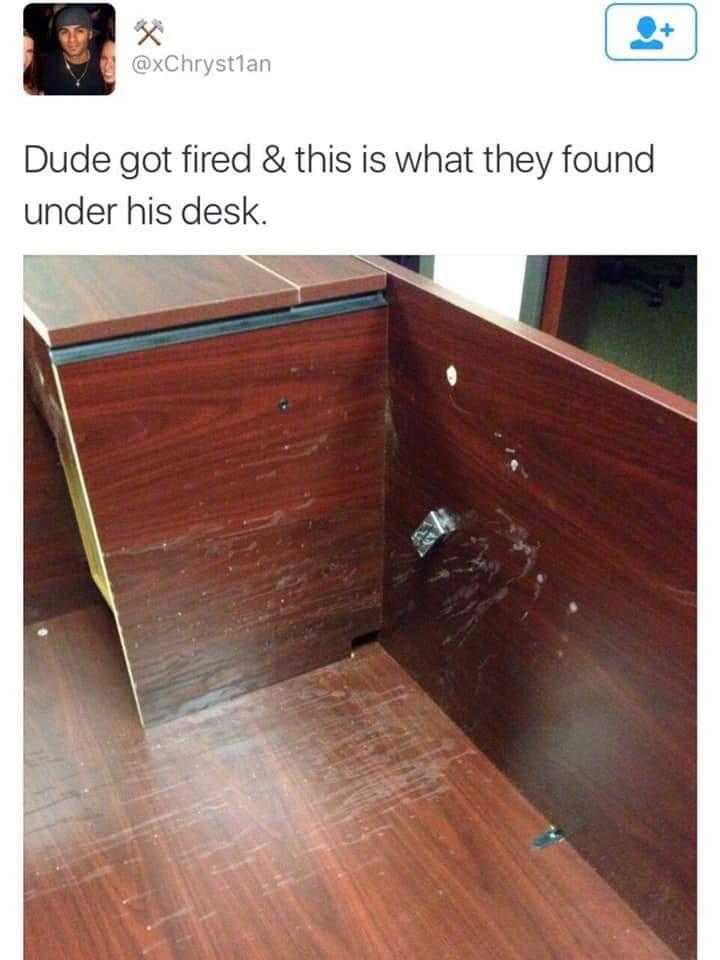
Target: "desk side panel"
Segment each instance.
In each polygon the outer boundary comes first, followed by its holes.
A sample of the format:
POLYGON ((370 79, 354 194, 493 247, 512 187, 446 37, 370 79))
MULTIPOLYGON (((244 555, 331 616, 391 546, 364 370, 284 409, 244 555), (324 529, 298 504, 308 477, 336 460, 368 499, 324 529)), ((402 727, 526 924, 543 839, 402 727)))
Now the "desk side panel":
POLYGON ((353 638, 379 628, 383 541, 384 412, 386 381, 386 307, 377 309, 67 365, 59 373, 145 722, 156 722, 298 674, 347 655, 353 638))
POLYGON ((95 601, 96 595, 90 576, 79 534, 63 477, 58 454, 53 438, 30 398, 26 382, 24 394, 24 508, 23 512, 24 534, 23 568, 24 614, 26 623, 35 622, 81 608, 95 601))
POLYGON ((593 361, 549 338, 492 322, 447 300, 426 281, 416 284, 399 272, 388 281, 391 416, 386 530, 385 647, 552 822, 566 829, 573 844, 682 958, 693 957, 695 935, 696 425, 685 409, 652 399, 652 384, 642 393, 627 387, 622 372, 607 365, 593 370, 593 361), (431 508, 448 507, 460 517, 460 529, 421 561, 409 537, 431 508), (445 371, 455 365, 457 384, 451 387, 445 371))

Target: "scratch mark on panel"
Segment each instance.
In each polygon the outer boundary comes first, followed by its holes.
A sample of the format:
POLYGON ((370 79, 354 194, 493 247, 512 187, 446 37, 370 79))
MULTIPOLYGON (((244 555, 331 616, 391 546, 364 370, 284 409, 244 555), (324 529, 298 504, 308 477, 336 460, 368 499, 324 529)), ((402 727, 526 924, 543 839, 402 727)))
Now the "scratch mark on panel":
POLYGON ((146 930, 150 931, 154 930, 172 920, 186 915, 191 912, 191 907, 184 907, 173 913, 162 917, 161 918, 146 926, 146 930))

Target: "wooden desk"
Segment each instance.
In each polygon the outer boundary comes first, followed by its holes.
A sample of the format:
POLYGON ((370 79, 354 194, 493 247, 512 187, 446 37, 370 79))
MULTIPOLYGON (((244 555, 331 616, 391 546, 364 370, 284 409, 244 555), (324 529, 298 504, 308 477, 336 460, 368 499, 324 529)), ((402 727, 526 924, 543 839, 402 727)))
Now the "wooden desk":
POLYGON ((96 582, 115 613, 141 714, 147 722, 161 721, 346 656, 353 639, 381 625, 383 646, 548 819, 567 830, 571 843, 683 960, 695 953, 695 405, 545 334, 487 313, 422 278, 373 258, 149 258, 30 258, 27 267, 27 361, 36 396, 59 445, 96 582), (410 536, 429 511, 443 506, 456 515, 457 531, 421 559, 410 536))

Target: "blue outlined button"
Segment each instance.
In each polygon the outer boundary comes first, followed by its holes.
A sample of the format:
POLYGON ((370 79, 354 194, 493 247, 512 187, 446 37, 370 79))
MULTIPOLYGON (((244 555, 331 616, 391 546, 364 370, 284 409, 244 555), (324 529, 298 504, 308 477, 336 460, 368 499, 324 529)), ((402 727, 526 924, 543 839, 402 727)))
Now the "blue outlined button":
POLYGON ((605 9, 605 53, 611 60, 670 61, 690 61, 697 55, 697 12, 695 7, 688 3, 613 3, 605 9))

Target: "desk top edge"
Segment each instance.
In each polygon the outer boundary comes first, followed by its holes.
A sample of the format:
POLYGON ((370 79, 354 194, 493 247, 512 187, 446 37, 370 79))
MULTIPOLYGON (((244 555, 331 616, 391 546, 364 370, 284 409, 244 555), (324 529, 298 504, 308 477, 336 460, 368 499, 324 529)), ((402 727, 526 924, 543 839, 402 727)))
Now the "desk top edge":
POLYGON ((26 256, 24 264, 24 317, 49 347, 61 347, 237 316, 385 290, 386 273, 354 256, 274 257, 222 256, 70 256, 26 256))

